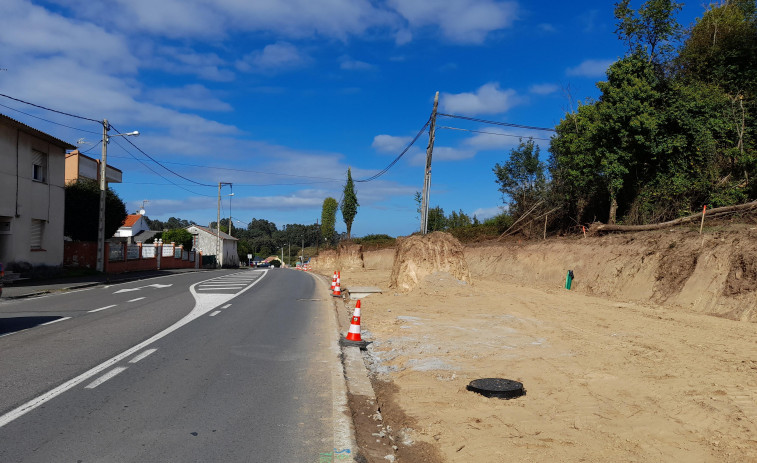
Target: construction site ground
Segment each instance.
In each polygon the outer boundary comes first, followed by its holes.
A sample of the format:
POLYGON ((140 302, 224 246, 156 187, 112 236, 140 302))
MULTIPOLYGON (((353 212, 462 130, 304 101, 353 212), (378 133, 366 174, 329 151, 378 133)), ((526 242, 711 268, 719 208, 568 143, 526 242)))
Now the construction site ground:
MULTIPOLYGON (((368 420, 355 425, 382 428, 375 441, 390 438, 397 448, 396 461, 416 462, 605 461, 658 461, 733 462, 757 461, 757 327, 753 322, 757 307, 757 229, 745 226, 727 230, 678 230, 585 238, 553 238, 544 241, 493 243, 463 248, 464 263, 471 274, 468 282, 452 269, 434 271, 415 266, 417 284, 401 289, 396 272, 395 249, 351 254, 348 261, 327 255, 317 260, 315 269, 326 275, 340 267, 342 286, 379 286, 384 292, 362 300, 362 337, 373 342, 364 354, 383 419, 381 426, 368 420), (522 381, 527 395, 511 400, 487 398, 465 389, 470 381, 488 376, 522 381), (564 289, 566 271, 574 270, 572 290, 564 289)), ((379 454, 367 461, 387 461, 379 454)), ((428 259, 428 255, 404 258, 428 259)))

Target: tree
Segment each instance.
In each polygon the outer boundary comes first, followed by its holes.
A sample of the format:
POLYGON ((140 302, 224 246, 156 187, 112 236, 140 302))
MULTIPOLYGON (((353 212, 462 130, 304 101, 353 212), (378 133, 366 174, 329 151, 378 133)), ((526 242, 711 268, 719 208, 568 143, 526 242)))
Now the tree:
MULTIPOLYGON (((65 201, 64 234, 74 240, 81 241, 98 241, 100 191, 99 182, 92 180, 80 180, 65 185, 65 201)), ((124 221, 127 215, 125 204, 112 189, 108 188, 106 192, 105 219, 105 239, 112 237, 124 221)))
POLYGON ((518 147, 511 150, 508 161, 503 164, 496 163, 493 169, 496 177, 496 182, 500 185, 499 190, 503 196, 503 202, 509 205, 509 210, 516 216, 526 212, 543 196, 546 186, 546 182, 544 173, 545 167, 543 162, 539 160, 540 149, 531 138, 525 142, 521 139, 518 147))
POLYGON ((323 202, 321 221, 321 233, 327 242, 332 243, 336 234, 335 230, 336 214, 338 208, 338 204, 337 200, 331 197, 327 197, 323 202))
POLYGON ((192 248, 193 237, 191 233, 187 230, 183 228, 178 228, 176 229, 170 229, 162 233, 162 239, 164 243, 168 243, 173 242, 177 245, 182 245, 186 251, 192 248))
POLYGON ((347 239, 351 239, 351 230, 354 218, 356 216, 359 205, 356 194, 350 168, 348 168, 347 177, 347 181, 343 190, 343 197, 340 209, 342 213, 343 219, 347 229, 347 239))
POLYGON ((428 213, 428 232, 438 231, 442 231, 448 229, 448 220, 445 216, 444 210, 438 206, 433 208, 429 208, 428 213))
POLYGON ((660 65, 675 49, 675 42, 681 37, 681 28, 675 19, 676 13, 681 10, 683 4, 670 0, 646 0, 637 12, 630 8, 630 0, 622 0, 615 4, 615 16, 618 21, 615 32, 621 40, 625 41, 628 49, 628 54, 643 54, 650 61, 660 65))

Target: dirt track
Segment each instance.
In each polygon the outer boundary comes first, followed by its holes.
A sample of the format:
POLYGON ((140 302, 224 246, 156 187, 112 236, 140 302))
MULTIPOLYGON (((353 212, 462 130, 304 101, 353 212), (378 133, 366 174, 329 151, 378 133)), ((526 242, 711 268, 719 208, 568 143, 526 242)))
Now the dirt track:
POLYGON ((757 461, 757 324, 725 318, 751 319, 755 308, 755 285, 749 269, 755 264, 742 256, 753 253, 749 232, 707 237, 715 244, 702 246, 699 236, 662 234, 589 240, 467 248, 464 256, 471 269, 473 285, 461 282, 445 272, 423 277, 420 286, 404 294, 389 288, 393 250, 364 254, 365 269, 342 269, 342 285, 377 285, 386 292, 366 298, 362 303, 364 337, 374 341, 370 350, 377 381, 391 381, 397 392, 390 397, 407 415, 403 422, 390 424, 397 430, 404 428, 411 439, 436 446, 445 462, 547 461, 757 461), (528 395, 511 401, 488 399, 464 390, 469 381, 483 377, 503 377, 523 382, 528 395), (564 273, 568 267, 576 272, 574 291, 563 290, 564 273), (699 294, 680 294, 697 288, 699 294))

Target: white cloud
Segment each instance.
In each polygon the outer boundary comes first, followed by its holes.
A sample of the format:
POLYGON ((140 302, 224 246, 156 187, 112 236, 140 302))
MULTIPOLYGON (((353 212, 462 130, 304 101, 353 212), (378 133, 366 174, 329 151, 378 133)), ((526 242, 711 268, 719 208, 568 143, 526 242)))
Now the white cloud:
POLYGON ((413 36, 411 31, 403 28, 397 31, 395 35, 395 44, 399 46, 404 45, 412 41, 413 36))
POLYGON ((411 27, 416 28, 427 26, 437 26, 448 40, 461 43, 480 43, 484 41, 489 33, 510 27, 517 18, 517 3, 488 0, 449 0, 440 5, 434 2, 423 1, 389 0, 388 4, 401 14, 411 27))
POLYGON ((541 31, 547 33, 553 33, 557 31, 557 29, 552 24, 548 23, 541 23, 537 25, 537 28, 541 31))
POLYGON ((66 18, 48 11, 25 0, 3 0, 0 4, 0 14, 3 24, 0 28, 0 47, 3 51, 4 64, 8 65, 12 56, 18 56, 22 61, 14 63, 18 65, 33 56, 41 56, 45 58, 64 57, 74 65, 64 71, 60 68, 57 72, 75 72, 79 66, 107 68, 113 72, 134 73, 137 69, 137 60, 129 48, 126 38, 119 34, 111 33, 96 25, 66 18))
POLYGON ((375 65, 368 63, 363 61, 355 60, 347 56, 343 56, 341 60, 340 68, 344 70, 351 70, 362 71, 375 69, 375 65))
MULTIPOLYGON (((469 149, 449 147, 439 146, 435 146, 433 150, 433 156, 432 160, 436 162, 451 161, 457 161, 469 159, 475 157, 477 151, 469 149)), ((426 156, 426 150, 418 148, 418 149, 413 148, 409 153, 411 155, 410 162, 411 165, 421 165, 425 164, 426 156)))
POLYGON ((273 72, 297 68, 308 65, 311 60, 307 55, 303 53, 293 44, 286 42, 278 42, 265 46, 262 50, 253 52, 245 56, 235 64, 238 70, 250 72, 273 72))
POLYGON ((482 130, 488 133, 479 133, 465 140, 464 144, 478 150, 487 150, 502 149, 515 146, 519 143, 520 138, 527 138, 527 134, 513 130, 507 130, 496 128, 488 127, 482 130))
POLYGON ((484 208, 479 208, 474 211, 472 215, 476 216, 476 218, 482 221, 491 218, 504 212, 506 212, 507 208, 500 206, 484 208))
POLYGON ((535 84, 529 87, 529 92, 539 95, 546 95, 554 93, 558 91, 560 87, 555 84, 535 84))
POLYGON ((224 82, 233 80, 235 76, 233 72, 226 68, 229 64, 214 53, 198 53, 189 48, 182 48, 167 46, 162 46, 154 49, 147 47, 139 51, 142 56, 141 63, 145 68, 159 69, 165 72, 176 74, 194 75, 202 79, 207 80, 224 82))
POLYGON ((177 88, 168 88, 152 89, 147 93, 147 97, 155 103, 181 109, 188 109, 208 111, 230 111, 233 109, 231 105, 213 96, 211 91, 202 85, 196 84, 192 84, 177 88))
POLYGON ((591 78, 596 78, 605 76, 607 68, 615 61, 613 60, 601 60, 589 59, 584 61, 577 66, 567 69, 566 74, 570 76, 575 76, 591 78))
POLYGON ((440 98, 440 102, 443 109, 446 112, 468 115, 489 114, 501 114, 523 101, 523 99, 517 95, 516 91, 512 89, 501 90, 498 83, 487 83, 481 87, 474 93, 463 93, 457 94, 443 93, 440 98))
POLYGON ((378 152, 399 154, 407 145, 412 139, 412 137, 401 137, 382 134, 375 136, 371 146, 378 152))

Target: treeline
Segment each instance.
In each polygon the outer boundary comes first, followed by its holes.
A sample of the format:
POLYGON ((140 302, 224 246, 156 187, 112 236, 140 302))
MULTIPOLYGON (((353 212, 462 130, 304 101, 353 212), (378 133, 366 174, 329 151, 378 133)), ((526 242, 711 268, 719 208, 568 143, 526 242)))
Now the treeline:
POLYGON ((757 151, 755 145, 757 82, 757 13, 754 0, 732 0, 710 5, 691 27, 684 29, 675 20, 681 4, 668 0, 647 0, 636 11, 630 8, 630 0, 622 0, 615 5, 618 38, 628 46, 626 54, 607 69, 607 80, 596 83, 601 93, 598 99, 582 102, 562 118, 550 143, 548 162, 539 161, 539 148, 530 140, 523 141, 511 154, 507 163, 495 165, 494 172, 510 214, 515 219, 540 216, 549 218, 550 228, 563 230, 595 221, 611 223, 640 224, 669 220, 701 210, 703 205, 714 207, 738 204, 757 197, 757 151))

